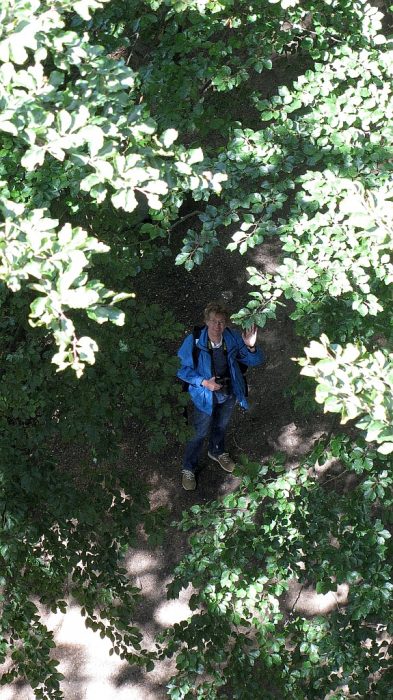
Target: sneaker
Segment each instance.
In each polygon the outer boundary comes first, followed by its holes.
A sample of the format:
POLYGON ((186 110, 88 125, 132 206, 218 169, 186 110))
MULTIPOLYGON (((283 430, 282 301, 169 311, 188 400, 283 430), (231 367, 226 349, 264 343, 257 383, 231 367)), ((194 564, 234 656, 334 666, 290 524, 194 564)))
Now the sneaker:
POLYGON ((185 490, 195 490, 196 486, 196 481, 195 476, 193 472, 189 470, 183 470, 182 473, 182 485, 185 490))
POLYGON ((235 464, 230 457, 228 453, 223 453, 220 455, 214 455, 208 452, 208 456, 213 460, 219 463, 219 464, 223 470, 229 473, 233 472, 235 468, 235 464))

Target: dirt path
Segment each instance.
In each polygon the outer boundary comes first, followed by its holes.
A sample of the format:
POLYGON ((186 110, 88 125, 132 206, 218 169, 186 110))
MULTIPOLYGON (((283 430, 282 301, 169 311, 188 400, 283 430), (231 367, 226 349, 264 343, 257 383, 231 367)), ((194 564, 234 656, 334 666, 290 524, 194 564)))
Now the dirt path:
MULTIPOLYGON (((289 466, 296 464, 300 455, 308 451, 313 443, 327 427, 325 419, 321 417, 307 422, 296 417, 286 391, 298 369, 290 359, 302 351, 284 310, 279 319, 260 332, 259 340, 268 356, 267 368, 251 370, 248 375, 250 386, 250 411, 246 413, 237 410, 228 435, 228 447, 235 459, 244 453, 254 460, 263 462, 276 448, 287 454, 289 466)), ((65 700, 159 700, 166 698, 165 685, 174 670, 173 662, 159 664, 149 675, 139 671, 108 655, 109 644, 85 628, 77 607, 72 606, 66 614, 44 615, 48 624, 55 632, 57 647, 56 655, 61 661, 61 671, 67 678, 62 684, 65 700)), ((219 248, 209 257, 203 266, 188 273, 182 268, 174 267, 173 259, 164 259, 157 271, 145 275, 138 295, 146 301, 154 301, 174 312, 177 319, 189 330, 200 320, 207 301, 224 297, 233 313, 246 303, 248 290, 246 267, 252 265, 269 272, 273 271, 277 260, 278 250, 274 244, 265 244, 251 255, 242 257, 219 248)), ((138 444, 138 434, 126 434, 122 450, 121 467, 133 469, 151 487, 151 506, 166 505, 175 521, 189 505, 213 500, 236 488, 238 479, 221 471, 219 467, 205 458, 201 466, 197 492, 185 492, 180 486, 180 474, 183 446, 171 445, 161 454, 146 459, 146 453, 138 444)), ((187 550, 187 536, 171 529, 162 547, 151 549, 142 538, 139 547, 130 552, 127 561, 127 570, 141 588, 143 600, 136 620, 143 630, 146 644, 152 645, 156 634, 161 630, 188 616, 189 591, 184 591, 178 601, 166 601, 166 588, 173 567, 187 550)), ((309 591, 299 591, 295 585, 288 598, 289 607, 295 599, 298 606, 311 612, 328 609, 332 602, 309 591)), ((34 700, 33 692, 20 683, 0 690, 0 700, 34 700)))

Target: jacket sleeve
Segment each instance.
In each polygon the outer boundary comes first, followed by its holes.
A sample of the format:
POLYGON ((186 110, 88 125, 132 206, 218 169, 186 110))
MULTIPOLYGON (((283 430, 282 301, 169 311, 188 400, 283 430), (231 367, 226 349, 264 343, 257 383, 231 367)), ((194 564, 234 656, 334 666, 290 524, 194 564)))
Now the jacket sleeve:
POLYGON ((188 383, 195 386, 200 386, 204 378, 203 376, 198 373, 194 366, 193 354, 194 336, 191 334, 186 337, 177 353, 181 363, 181 365, 177 373, 178 377, 188 383))

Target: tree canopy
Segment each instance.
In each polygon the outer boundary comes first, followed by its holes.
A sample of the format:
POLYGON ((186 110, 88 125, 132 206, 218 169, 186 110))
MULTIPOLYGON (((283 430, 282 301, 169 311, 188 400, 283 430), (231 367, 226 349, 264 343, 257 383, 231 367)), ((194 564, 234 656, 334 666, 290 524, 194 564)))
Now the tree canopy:
POLYGON ((392 683, 391 477, 393 360, 391 311, 393 182, 392 173, 393 62, 390 6, 358 0, 111 0, 56 1, 6 0, 0 10, 0 218, 1 486, 0 580, 2 601, 0 660, 11 660, 2 683, 24 676, 42 699, 62 697, 51 635, 43 626, 34 598, 56 610, 65 608, 66 590, 80 603, 88 625, 109 637, 121 658, 151 668, 156 657, 176 654, 178 672, 167 691, 172 698, 254 697, 269 674, 266 697, 343 697, 343 693, 386 698, 392 683), (191 271, 219 244, 241 255, 273 238, 281 243, 282 260, 274 275, 249 267, 250 298, 232 319, 241 326, 274 324, 278 308, 285 304, 304 348, 295 393, 308 408, 337 414, 343 427, 319 443, 296 470, 287 470, 278 456, 263 466, 243 461, 241 488, 221 501, 191 508, 178 527, 193 531, 190 555, 179 565, 168 593, 173 596, 191 582, 196 590, 191 619, 172 628, 153 653, 141 649, 139 630, 131 623, 138 593, 120 563, 141 521, 155 539, 163 513, 150 511, 147 496, 130 475, 121 482, 102 465, 114 456, 127 419, 143 425, 152 450, 186 434, 181 417, 183 398, 173 379, 177 366, 169 351, 182 329, 169 311, 135 299, 134 279, 161 262, 171 242, 171 235, 193 200, 198 202, 175 263, 191 271), (344 582, 350 585, 349 603, 329 616, 307 619, 294 612, 284 618, 279 600, 293 578, 326 593, 344 582), (315 467, 334 460, 357 481, 350 493, 329 492, 315 477, 315 467), (80 449, 85 467, 80 478, 94 481, 94 495, 86 502, 79 484, 58 467, 64 453, 80 449))

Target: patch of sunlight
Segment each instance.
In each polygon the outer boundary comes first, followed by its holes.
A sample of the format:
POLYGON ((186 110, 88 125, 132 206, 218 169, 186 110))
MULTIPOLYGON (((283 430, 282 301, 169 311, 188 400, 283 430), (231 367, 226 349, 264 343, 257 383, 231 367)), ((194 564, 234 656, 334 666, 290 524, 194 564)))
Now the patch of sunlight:
MULTIPOLYGON (((49 629, 53 631, 56 644, 55 656, 60 662, 58 669, 65 677, 61 684, 65 700, 154 700, 158 697, 154 689, 162 685, 160 674, 165 681, 168 675, 165 668, 156 670, 151 674, 147 674, 143 671, 136 671, 136 677, 129 676, 129 666, 115 655, 109 657, 110 641, 100 638, 99 634, 85 627, 83 618, 80 614, 80 608, 76 606, 68 608, 66 615, 60 612, 49 614, 45 621, 49 629), (124 684, 119 684, 118 679, 125 676, 124 684)), ((0 692, 1 700, 35 700, 34 692, 28 685, 18 682, 2 688, 0 692)))
POLYGON ((303 454, 310 450, 322 433, 322 430, 315 431, 312 435, 305 434, 305 431, 300 428, 293 422, 283 427, 276 441, 275 448, 285 452, 290 455, 293 454, 303 454))
POLYGON ((110 641, 106 639, 101 639, 98 633, 86 628, 84 624, 84 619, 80 613, 80 607, 70 607, 66 614, 61 613, 51 614, 48 619, 48 627, 54 631, 55 640, 58 647, 57 654, 60 661, 59 671, 67 678, 62 683, 66 698, 79 697, 82 690, 84 700, 130 700, 130 698, 144 700, 142 693, 131 688, 129 684, 123 688, 115 687, 112 678, 120 672, 125 664, 115 655, 109 657, 110 641))
POLYGON ((152 471, 148 478, 148 482, 150 489, 149 498, 150 504, 153 509, 160 507, 170 507, 172 503, 172 496, 171 491, 163 481, 161 471, 152 471))
POLYGON ((187 619, 191 613, 188 603, 193 591, 191 584, 187 589, 182 590, 179 595, 178 599, 174 600, 164 601, 159 605, 154 614, 154 619, 163 627, 168 627, 187 619))
POLYGON ((157 557, 153 556, 151 552, 144 550, 139 549, 135 551, 127 556, 127 570, 130 575, 135 575, 139 574, 146 573, 156 570, 160 565, 157 557))
POLYGON ((287 610, 296 611, 298 614, 310 616, 315 615, 324 615, 330 613, 335 609, 348 603, 349 589, 349 584, 343 583, 337 585, 336 591, 330 591, 325 594, 319 593, 311 586, 306 587, 295 581, 292 581, 287 596, 285 606, 287 610))

